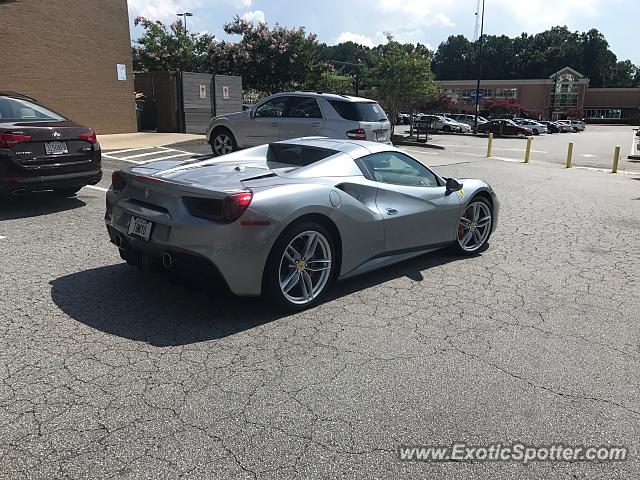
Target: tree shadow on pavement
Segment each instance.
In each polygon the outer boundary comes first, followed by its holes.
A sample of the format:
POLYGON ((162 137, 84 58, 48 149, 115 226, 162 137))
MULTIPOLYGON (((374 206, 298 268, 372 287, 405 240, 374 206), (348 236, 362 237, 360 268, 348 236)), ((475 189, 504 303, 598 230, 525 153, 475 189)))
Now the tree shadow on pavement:
POLYGON ((51 193, 45 192, 22 197, 8 197, 0 198, 0 221, 5 220, 13 220, 41 216, 80 208, 86 206, 85 202, 75 197, 64 197, 51 193))
MULTIPOLYGON (((230 294, 212 293, 206 290, 191 291, 181 285, 171 285, 163 274, 144 274, 122 263, 79 272, 58 278, 50 282, 52 300, 61 310, 72 318, 93 328, 112 335, 161 347, 183 345, 221 338, 265 324, 291 315, 275 309, 267 302, 259 298, 236 297, 230 294)), ((331 302, 353 293, 405 276, 417 281, 423 281, 422 271, 464 258, 445 251, 433 252, 377 271, 334 284, 323 303, 331 302)))

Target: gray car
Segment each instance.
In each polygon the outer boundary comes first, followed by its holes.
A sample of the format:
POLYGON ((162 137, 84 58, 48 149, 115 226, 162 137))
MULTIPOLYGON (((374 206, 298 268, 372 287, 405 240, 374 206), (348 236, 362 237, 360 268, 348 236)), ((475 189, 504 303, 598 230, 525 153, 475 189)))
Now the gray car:
POLYGON ((390 143, 390 123, 382 107, 376 101, 352 96, 312 92, 291 92, 276 94, 266 98, 243 112, 223 115, 212 118, 206 134, 214 155, 228 154, 235 150, 293 138, 308 136, 322 136, 331 138, 374 141, 384 143, 390 143))
POLYGON ((450 245, 461 254, 474 254, 483 250, 497 224, 499 203, 491 187, 482 180, 443 178, 403 151, 381 143, 311 138, 302 138, 253 148, 216 158, 181 161, 157 161, 114 172, 107 196, 105 221, 110 238, 126 261, 145 270, 166 269, 171 275, 183 275, 225 284, 235 295, 248 296, 266 295, 278 305, 293 309, 304 309, 317 303, 333 280, 341 280, 450 245))

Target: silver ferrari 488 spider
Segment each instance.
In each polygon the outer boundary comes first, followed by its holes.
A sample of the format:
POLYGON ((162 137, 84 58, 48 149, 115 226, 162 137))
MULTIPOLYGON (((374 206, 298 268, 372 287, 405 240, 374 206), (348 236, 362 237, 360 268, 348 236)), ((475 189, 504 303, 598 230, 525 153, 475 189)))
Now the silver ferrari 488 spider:
POLYGON ((296 310, 307 308, 318 302, 334 280, 341 280, 449 245, 464 255, 483 251, 497 223, 499 203, 491 187, 482 180, 443 178, 403 151, 385 144, 322 138, 302 138, 251 148, 221 157, 183 161, 155 161, 113 173, 111 189, 107 192, 105 221, 111 241, 118 247, 122 258, 145 271, 160 269, 210 282, 223 282, 235 295, 250 296, 265 295, 281 306, 296 310))

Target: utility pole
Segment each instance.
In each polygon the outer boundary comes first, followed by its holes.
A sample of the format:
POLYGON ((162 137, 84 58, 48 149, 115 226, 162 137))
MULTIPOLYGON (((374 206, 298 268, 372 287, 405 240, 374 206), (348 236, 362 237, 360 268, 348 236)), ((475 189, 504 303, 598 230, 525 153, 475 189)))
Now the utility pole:
POLYGON ((182 13, 177 13, 177 16, 182 17, 183 17, 185 33, 185 37, 187 34, 187 17, 192 17, 193 15, 193 13, 189 12, 184 12, 182 13))
POLYGON ((479 41, 478 64, 478 69, 476 91, 475 115, 474 120, 474 133, 478 134, 477 133, 478 129, 478 116, 479 110, 480 90, 480 86, 482 67, 483 38, 484 17, 485 9, 485 0, 482 0, 482 4, 481 25, 479 41))

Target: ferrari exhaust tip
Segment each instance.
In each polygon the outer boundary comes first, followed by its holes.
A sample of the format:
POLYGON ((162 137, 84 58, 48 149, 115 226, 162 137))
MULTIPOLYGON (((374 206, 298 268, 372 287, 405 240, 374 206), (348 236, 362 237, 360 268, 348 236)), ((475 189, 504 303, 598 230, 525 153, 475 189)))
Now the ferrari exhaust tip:
POLYGON ((165 252, 162 256, 162 262, 163 266, 167 269, 171 268, 173 264, 173 258, 171 254, 167 252, 165 252))
POLYGON ((119 234, 115 238, 115 243, 117 247, 121 250, 125 250, 126 248, 126 242, 123 236, 119 234))
POLYGON ((11 193, 11 195, 16 197, 18 196, 22 196, 28 193, 28 190, 24 188, 18 188, 20 189, 13 190, 11 193))

